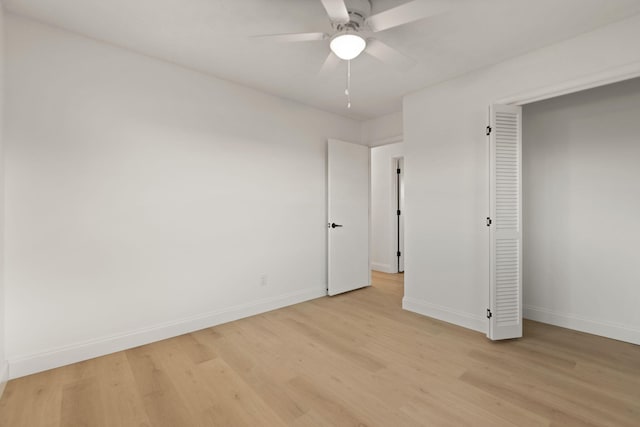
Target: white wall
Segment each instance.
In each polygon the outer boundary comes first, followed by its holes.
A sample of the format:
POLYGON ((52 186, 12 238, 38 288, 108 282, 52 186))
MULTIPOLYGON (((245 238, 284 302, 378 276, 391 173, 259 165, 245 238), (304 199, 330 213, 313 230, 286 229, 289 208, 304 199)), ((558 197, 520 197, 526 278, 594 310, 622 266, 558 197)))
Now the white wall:
POLYGON ((326 294, 326 138, 358 141, 362 135, 360 123, 323 112, 9 14, 7 18, 8 44, 6 135, 7 160, 6 181, 6 248, 7 346, 11 378, 326 294), (262 274, 268 275, 268 285, 260 286, 262 274))
POLYGON ((2 1, 0 1, 0 396, 1 396, 8 377, 8 366, 6 360, 5 331, 5 293, 4 278, 5 274, 4 261, 4 222, 5 208, 4 185, 4 145, 2 132, 4 113, 4 76, 5 58, 4 35, 5 28, 4 7, 2 1))
POLYGON ((371 146, 378 146, 398 142, 402 140, 403 130, 403 119, 402 112, 398 112, 368 120, 362 122, 362 133, 361 140, 371 146))
POLYGON ((640 52, 637 42, 640 38, 640 16, 636 16, 600 29, 425 89, 405 97, 403 107, 406 172, 406 239, 405 308, 484 332, 488 329, 484 313, 488 303, 489 253, 488 232, 484 222, 488 212, 488 175, 486 126, 488 119, 488 105, 502 98, 583 77, 640 61, 640 52))
POLYGON ((640 141, 640 78, 528 105, 523 108, 524 301, 526 317, 567 327, 633 342, 633 330, 640 330, 640 141))
POLYGON ((371 260, 373 269, 389 273, 397 273, 396 240, 396 220, 396 184, 395 159, 404 156, 404 143, 399 143, 371 148, 371 260))

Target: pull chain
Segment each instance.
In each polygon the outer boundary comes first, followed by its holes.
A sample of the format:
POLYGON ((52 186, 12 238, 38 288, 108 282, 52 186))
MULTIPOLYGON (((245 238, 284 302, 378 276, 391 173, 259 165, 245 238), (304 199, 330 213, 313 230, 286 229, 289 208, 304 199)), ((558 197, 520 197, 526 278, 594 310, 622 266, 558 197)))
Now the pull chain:
POLYGON ((351 62, 349 59, 347 62, 347 80, 346 85, 345 94, 347 97, 347 108, 350 109, 351 107, 351 98, 350 89, 351 69, 351 62))

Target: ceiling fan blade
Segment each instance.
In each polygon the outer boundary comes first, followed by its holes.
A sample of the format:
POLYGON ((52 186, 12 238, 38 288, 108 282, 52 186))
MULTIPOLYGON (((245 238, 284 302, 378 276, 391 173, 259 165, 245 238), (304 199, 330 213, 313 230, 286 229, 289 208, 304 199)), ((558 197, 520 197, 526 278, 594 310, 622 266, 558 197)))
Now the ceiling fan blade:
POLYGON ((385 30, 449 11, 452 7, 452 2, 449 0, 414 0, 401 5, 376 14, 369 17, 366 21, 372 31, 376 32, 385 30))
POLYGON ((350 21, 349 15, 344 0, 321 0, 322 3, 331 21, 336 23, 340 23, 344 24, 350 21))
POLYGON ((272 40, 278 42, 298 42, 315 41, 328 39, 329 35, 325 33, 315 32, 313 33, 300 33, 278 34, 262 35, 252 36, 255 38, 267 39, 272 40))
POLYGON ((403 71, 407 70, 415 65, 416 61, 408 56, 376 39, 369 39, 367 42, 367 46, 364 52, 381 61, 391 65, 403 71))
POLYGON ((342 61, 332 52, 330 52, 323 64, 319 72, 319 75, 325 75, 335 70, 340 63, 342 61))

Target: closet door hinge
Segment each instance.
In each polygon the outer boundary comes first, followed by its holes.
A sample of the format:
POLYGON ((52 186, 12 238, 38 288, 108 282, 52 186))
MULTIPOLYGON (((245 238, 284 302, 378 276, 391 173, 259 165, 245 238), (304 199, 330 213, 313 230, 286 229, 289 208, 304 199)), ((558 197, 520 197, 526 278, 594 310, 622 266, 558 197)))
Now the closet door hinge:
POLYGON ((486 220, 486 225, 487 227, 491 226, 492 222, 492 221, 490 217, 487 217, 486 220))
POLYGON ((490 309, 487 309, 487 313, 486 315, 488 319, 491 319, 492 317, 492 313, 490 309))
POLYGON ((491 126, 487 126, 486 129, 486 134, 487 136, 491 134, 492 130, 492 127, 491 126))

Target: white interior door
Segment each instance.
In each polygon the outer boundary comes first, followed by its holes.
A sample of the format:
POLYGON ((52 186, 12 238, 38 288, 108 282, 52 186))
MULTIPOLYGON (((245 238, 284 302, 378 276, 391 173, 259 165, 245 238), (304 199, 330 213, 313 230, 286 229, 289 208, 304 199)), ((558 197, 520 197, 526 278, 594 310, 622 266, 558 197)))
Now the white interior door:
POLYGON ((486 219, 490 230, 490 307, 487 313, 489 320, 489 330, 487 336, 493 340, 522 337, 522 108, 517 106, 491 105, 490 110, 490 217, 486 219))
POLYGON ((328 145, 328 295, 334 295, 370 285, 369 246, 369 199, 370 151, 369 147, 330 139, 328 145))

